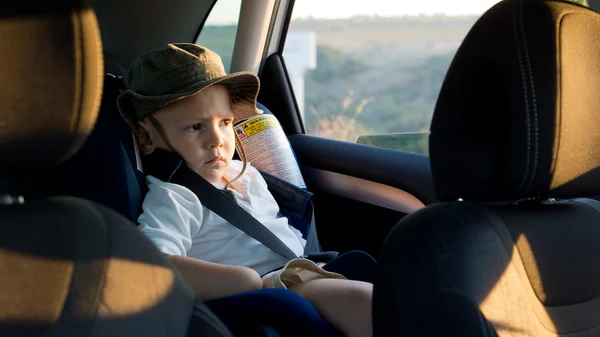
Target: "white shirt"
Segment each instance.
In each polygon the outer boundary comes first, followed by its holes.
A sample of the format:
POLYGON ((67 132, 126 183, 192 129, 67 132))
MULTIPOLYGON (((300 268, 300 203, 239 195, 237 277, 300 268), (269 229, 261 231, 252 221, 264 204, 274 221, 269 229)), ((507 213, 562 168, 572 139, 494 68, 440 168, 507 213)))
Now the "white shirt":
MULTIPOLYGON (((285 264, 287 260, 226 221, 215 213, 203 206, 197 196, 186 187, 162 181, 152 176, 146 176, 149 190, 142 205, 143 213, 138 219, 139 229, 149 237, 164 254, 187 256, 203 260, 222 264, 246 266, 255 270, 262 275, 285 264)), ((286 217, 278 217, 279 208, 260 173, 248 164, 246 173, 231 185, 238 204, 264 225, 291 249, 298 256, 302 255, 306 242, 299 231, 289 225, 286 217)), ((234 160, 224 175, 224 179, 231 180, 241 171, 242 165, 240 161, 234 160)), ((220 188, 224 185, 214 185, 220 188)))

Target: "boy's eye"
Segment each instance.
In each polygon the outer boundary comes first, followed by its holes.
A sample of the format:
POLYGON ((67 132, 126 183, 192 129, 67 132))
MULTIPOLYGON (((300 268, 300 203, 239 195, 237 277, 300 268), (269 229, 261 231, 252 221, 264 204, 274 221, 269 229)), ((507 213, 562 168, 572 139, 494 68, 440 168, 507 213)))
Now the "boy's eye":
POLYGON ((196 124, 192 125, 186 128, 185 131, 194 132, 192 131, 197 131, 202 129, 202 125, 200 124, 196 124))
POLYGON ((233 120, 231 119, 224 119, 222 122, 223 125, 226 126, 230 126, 228 125, 232 124, 233 120))

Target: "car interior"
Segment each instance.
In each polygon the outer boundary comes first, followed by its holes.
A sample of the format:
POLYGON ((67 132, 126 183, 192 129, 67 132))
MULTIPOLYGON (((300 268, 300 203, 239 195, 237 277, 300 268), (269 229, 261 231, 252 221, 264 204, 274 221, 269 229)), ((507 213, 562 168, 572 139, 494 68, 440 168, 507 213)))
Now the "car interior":
MULTIPOLYGON (((230 58, 222 56, 230 72, 253 71, 262 81, 257 103, 277 118, 290 144, 308 190, 313 194, 316 228, 323 251, 347 252, 357 250, 367 252, 378 261, 373 300, 373 336, 600 336, 598 241, 600 237, 600 168, 598 100, 593 93, 600 84, 599 61, 600 1, 538 0, 500 0, 480 15, 457 46, 436 96, 428 137, 428 154, 423 154, 322 137, 308 131, 300 89, 293 84, 292 67, 284 55, 295 6, 305 0, 240 0, 230 58)), ((196 298, 166 257, 136 227, 147 188, 135 137, 118 112, 115 99, 124 88, 122 77, 138 55, 174 42, 200 43, 212 16, 226 0, 117 0, 32 2, 11 0, 0 3, 0 40, 2 88, 0 98, 0 336, 341 336, 302 296, 282 291, 255 292, 257 307, 238 307, 234 296, 215 307, 196 298), (221 315, 228 310, 248 311, 244 321, 228 322, 221 315)))

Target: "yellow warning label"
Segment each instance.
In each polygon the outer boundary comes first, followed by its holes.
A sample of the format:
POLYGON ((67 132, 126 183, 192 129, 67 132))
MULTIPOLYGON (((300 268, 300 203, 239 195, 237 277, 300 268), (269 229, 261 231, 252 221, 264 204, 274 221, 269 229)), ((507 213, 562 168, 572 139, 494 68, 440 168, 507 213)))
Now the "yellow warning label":
POLYGON ((266 129, 278 127, 278 123, 274 116, 267 115, 265 116, 257 117, 244 123, 242 126, 247 136, 251 136, 260 132, 266 129))

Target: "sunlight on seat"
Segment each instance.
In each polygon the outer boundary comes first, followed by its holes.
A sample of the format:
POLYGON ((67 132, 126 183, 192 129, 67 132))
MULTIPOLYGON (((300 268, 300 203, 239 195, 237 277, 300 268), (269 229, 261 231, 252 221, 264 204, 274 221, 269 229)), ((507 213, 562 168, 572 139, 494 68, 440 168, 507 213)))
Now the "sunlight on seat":
POLYGON ((0 290, 0 322, 27 322, 44 324, 53 323, 59 318, 66 300, 73 273, 74 265, 72 261, 34 256, 0 248, 0 290))
POLYGON ((98 317, 111 318, 115 318, 121 316, 129 316, 149 310, 166 298, 173 288, 175 281, 175 275, 173 271, 163 266, 152 265, 129 260, 119 259, 112 259, 108 262, 105 285, 103 296, 103 302, 98 312, 98 317))
MULTIPOLYGON (((544 306, 539 300, 536 295, 525 270, 517 245, 513 243, 510 255, 506 257, 510 260, 503 272, 487 296, 480 304, 479 308, 486 318, 494 327, 500 336, 510 335, 516 337, 554 335, 556 328, 544 306)), ((519 246, 529 245, 525 236, 521 234, 517 241, 519 246)))
MULTIPOLYGON (((0 290, 0 322, 12 324, 20 323, 33 324, 54 324, 59 318, 62 312, 73 281, 74 270, 74 262, 70 260, 35 256, 0 248, 0 290)), ((160 304, 171 292, 175 283, 175 273, 167 267, 118 258, 112 258, 106 263, 104 273, 99 275, 105 278, 99 282, 90 285, 81 281, 76 287, 99 294, 97 315, 101 318, 116 318, 135 315, 147 311, 160 304), (102 289, 88 289, 100 285, 102 289)), ((87 300, 79 302, 76 300, 71 304, 85 306, 75 310, 80 315, 96 315, 95 310, 86 309, 90 304, 87 300)), ((96 263, 102 261, 96 260, 88 263, 96 263)))

